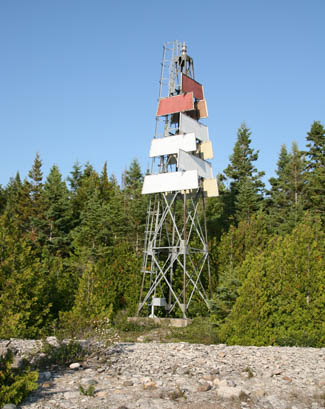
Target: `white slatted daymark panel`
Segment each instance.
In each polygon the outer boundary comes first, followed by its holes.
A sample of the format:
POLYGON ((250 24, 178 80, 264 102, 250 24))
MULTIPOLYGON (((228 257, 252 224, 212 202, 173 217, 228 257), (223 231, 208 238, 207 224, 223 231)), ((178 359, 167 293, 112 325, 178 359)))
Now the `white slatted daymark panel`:
POLYGON ((206 161, 188 153, 182 150, 179 150, 178 158, 178 162, 177 164, 178 168, 183 170, 186 171, 196 170, 199 176, 203 177, 204 178, 213 178, 213 176, 212 167, 210 163, 206 161))
POLYGON ((198 175, 196 169, 191 171, 179 172, 173 172, 165 173, 154 175, 146 175, 144 179, 142 190, 142 194, 147 194, 163 192, 178 191, 190 189, 194 189, 198 188, 198 175))
POLYGON ((174 154, 178 153, 179 149, 181 149, 187 152, 194 151, 196 150, 196 139, 194 133, 190 133, 188 134, 184 134, 171 136, 160 138, 156 138, 152 140, 150 150, 149 157, 154 157, 163 155, 174 154))
POLYGON ((209 136, 208 127, 193 119, 187 115, 180 113, 180 133, 190 133, 194 132, 197 139, 201 140, 202 141, 207 141, 209 140, 209 136))

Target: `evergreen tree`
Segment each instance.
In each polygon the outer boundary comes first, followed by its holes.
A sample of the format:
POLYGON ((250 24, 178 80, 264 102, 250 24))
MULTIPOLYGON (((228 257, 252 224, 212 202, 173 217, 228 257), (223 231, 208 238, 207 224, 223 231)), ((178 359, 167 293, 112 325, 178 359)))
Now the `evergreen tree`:
POLYGON ((44 218, 45 207, 42 192, 43 194, 43 183, 42 162, 38 153, 37 153, 35 157, 33 165, 31 169, 28 174, 29 180, 25 182, 25 188, 29 188, 30 208, 26 209, 29 213, 29 233, 30 231, 29 239, 35 244, 40 245, 44 242, 45 238, 45 216, 44 218))
POLYGON ((141 168, 136 158, 131 163, 129 169, 126 170, 124 177, 125 189, 128 193, 130 198, 138 194, 139 190, 142 188, 143 180, 143 176, 141 170, 141 168))
POLYGON ((69 233, 72 226, 72 210, 69 198, 69 193, 65 183, 62 179, 62 177, 57 166, 55 164, 51 169, 44 186, 44 195, 45 215, 46 225, 45 230, 47 239, 46 244, 54 255, 55 254, 67 255, 69 250, 70 240, 71 239, 69 233))
POLYGON ((249 221, 250 219, 259 208, 262 197, 258 192, 255 185, 249 177, 244 177, 239 186, 237 195, 235 199, 235 206, 236 210, 235 214, 237 222, 244 221, 249 221))
POLYGON ((107 167, 107 162, 105 162, 102 172, 100 176, 100 188, 101 198, 106 202, 107 202, 111 199, 112 191, 112 185, 109 180, 108 176, 107 167))
POLYGON ((13 404, 18 404, 24 401, 30 393, 38 388, 38 371, 31 372, 28 368, 21 368, 17 369, 13 368, 14 354, 9 348, 6 353, 0 355, 0 407, 16 406, 13 404), (10 404, 12 405, 5 405, 10 404))
POLYGON ((0 216, 0 292, 2 287, 1 286, 4 282, 6 278, 6 273, 4 268, 4 264, 5 260, 9 257, 13 249, 14 243, 17 238, 17 236, 13 234, 13 230, 9 228, 6 218, 6 214, 0 216))
POLYGON ((127 233, 131 242, 133 243, 134 248, 137 253, 140 251, 142 237, 143 239, 147 204, 147 198, 143 195, 141 193, 143 181, 143 177, 140 166, 137 160, 134 158, 129 168, 125 173, 124 202, 124 212, 126 216, 128 229, 127 233))
POLYGON ((97 331, 104 328, 111 316, 113 311, 117 311, 122 308, 127 310, 132 314, 135 312, 138 299, 135 295, 138 294, 140 284, 139 280, 140 276, 138 273, 141 261, 129 247, 127 243, 119 243, 110 249, 108 253, 102 257, 95 263, 91 263, 85 264, 78 281, 78 288, 76 292, 73 308, 69 311, 60 314, 61 325, 66 326, 73 326, 72 332, 76 334, 90 328, 97 331))
POLYGON ((72 262, 73 258, 70 256, 69 258, 60 252, 58 252, 58 255, 53 255, 53 249, 44 246, 41 257, 41 268, 44 276, 48 284, 51 288, 50 295, 50 314, 53 318, 53 329, 61 311, 67 311, 71 309, 73 305, 75 292, 76 292, 79 278, 76 273, 72 262))
POLYGON ((43 178, 42 167, 42 162, 38 153, 37 153, 35 157, 33 165, 31 169, 28 174, 30 186, 30 192, 31 198, 34 202, 38 201, 41 195, 43 186, 42 182, 43 178))
POLYGON ((99 256, 105 253, 107 249, 111 244, 111 240, 110 213, 109 204, 103 202, 100 197, 100 193, 99 189, 96 189, 86 202, 80 216, 80 224, 72 231, 73 244, 76 254, 81 253, 85 255, 87 254, 87 262, 91 261, 96 262, 99 256))
POLYGON ((68 181, 70 184, 70 188, 73 195, 74 195, 80 186, 81 185, 82 175, 82 168, 78 161, 74 163, 73 168, 73 169, 70 174, 71 176, 68 177, 68 181))
POLYGON ((19 173, 17 171, 16 178, 11 178, 6 188, 6 205, 4 213, 6 222, 6 226, 13 232, 20 235, 26 235, 30 230, 30 217, 31 211, 30 188, 29 184, 26 180, 22 183, 19 173))
POLYGON ((17 172, 15 178, 10 178, 9 182, 6 187, 4 193, 5 195, 6 207, 11 209, 9 210, 13 212, 14 212, 15 206, 17 203, 19 196, 19 192, 22 186, 22 184, 19 172, 17 172))
POLYGON ((303 221, 288 235, 271 238, 264 250, 258 254, 249 253, 240 268, 239 274, 247 277, 240 291, 237 300, 220 333, 221 339, 231 344, 252 345, 293 345, 323 347, 325 343, 325 297, 324 293, 325 279, 325 235, 318 220, 307 215, 303 221))
POLYGON ((87 163, 86 164, 83 171, 81 172, 80 164, 76 163, 70 177, 68 178, 71 188, 71 205, 73 210, 73 214, 74 226, 77 227, 80 222, 81 213, 84 209, 86 205, 88 200, 94 193, 94 192, 100 188, 100 179, 97 173, 94 169, 91 164, 87 163))
POLYGON ((227 195, 228 191, 224 183, 224 178, 220 173, 217 177, 218 182, 219 196, 217 197, 207 198, 206 205, 206 215, 207 225, 208 239, 214 247, 220 239, 222 233, 229 228, 229 221, 227 217, 227 208, 228 210, 227 201, 227 195))
POLYGON ((122 192, 115 176, 111 174, 109 181, 111 189, 110 200, 110 207, 109 205, 110 213, 110 222, 112 234, 112 237, 116 243, 123 241, 126 239, 128 228, 127 223, 128 225, 127 216, 124 209, 126 208, 125 203, 124 192, 122 192))
POLYGON ((302 219, 303 215, 303 210, 305 206, 305 202, 304 187, 306 182, 305 171, 304 173, 305 165, 305 156, 303 152, 299 151, 297 144, 293 141, 291 153, 290 170, 290 178, 289 185, 292 197, 292 206, 290 218, 292 221, 292 225, 295 226, 302 219))
POLYGON ((251 217, 249 221, 243 220, 236 226, 230 226, 229 231, 224 233, 217 248, 217 253, 215 256, 215 262, 217 266, 217 288, 216 293, 213 297, 214 308, 217 319, 222 320, 229 314, 237 298, 241 287, 246 278, 247 273, 242 272, 241 267, 246 257, 250 254, 257 256, 265 247, 269 237, 269 233, 266 224, 265 216, 260 212, 251 217))
POLYGON ((325 219, 325 143, 325 130, 323 126, 319 121, 315 121, 312 125, 310 130, 307 135, 308 144, 306 146, 309 148, 306 154, 307 161, 306 166, 306 176, 307 180, 306 189, 306 194, 308 202, 308 207, 321 216, 324 223, 325 219))
POLYGON ((303 215, 304 201, 304 193, 305 177, 304 173, 305 161, 303 152, 300 152, 295 141, 292 145, 292 152, 288 153, 285 145, 282 146, 277 164, 276 177, 270 178, 271 189, 268 193, 269 197, 268 205, 270 225, 274 231, 282 233, 289 232, 296 225, 303 215))
POLYGON ((237 221, 249 218, 252 214, 260 208, 263 198, 264 185, 261 179, 265 172, 260 172, 254 167, 254 163, 258 158, 258 151, 256 152, 250 147, 251 141, 250 137, 251 133, 243 122, 238 130, 237 135, 237 140, 234 147, 233 153, 230 157, 230 163, 224 171, 225 174, 230 181, 229 194, 227 201, 229 216, 234 218, 237 221))
POLYGON ((10 236, 6 238, 6 254, 0 267, 0 275, 1 279, 0 290, 0 338, 21 337, 37 337, 48 331, 54 318, 50 315, 51 303, 51 293, 52 285, 45 274, 38 256, 25 239, 16 240, 10 236))
POLYGON ((3 212, 6 204, 5 191, 0 184, 0 216, 3 212))
POLYGON ((128 224, 126 215, 124 212, 123 196, 120 188, 116 179, 113 174, 109 179, 107 171, 107 163, 105 163, 102 172, 100 176, 100 197, 103 202, 108 205, 109 217, 110 223, 109 221, 112 238, 115 242, 118 242, 125 239, 128 224))

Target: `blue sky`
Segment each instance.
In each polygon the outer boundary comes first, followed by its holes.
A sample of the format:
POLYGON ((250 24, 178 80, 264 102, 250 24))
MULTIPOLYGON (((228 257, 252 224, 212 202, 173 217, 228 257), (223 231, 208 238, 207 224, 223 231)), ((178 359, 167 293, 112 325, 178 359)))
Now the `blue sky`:
POLYGON ((266 180, 273 175, 281 145, 286 144, 289 148, 294 139, 302 150, 305 145, 305 136, 314 120, 319 120, 325 125, 325 55, 324 51, 325 31, 325 0, 242 0, 170 1, 140 0, 136 1, 84 0, 0 0, 0 184, 5 185, 18 170, 24 178, 32 165, 36 152, 42 157, 45 177, 53 163, 58 165, 64 177, 68 176, 76 160, 83 164, 88 161, 100 172, 106 160, 109 172, 115 174, 119 180, 122 172, 137 157, 144 171, 148 164, 148 152, 154 129, 163 42, 177 40, 187 42, 189 55, 194 59, 196 79, 204 85, 209 112, 208 124, 215 155, 213 162, 214 173, 219 173, 227 166, 236 138, 236 132, 243 120, 252 131, 252 146, 261 152, 257 167, 266 172, 266 180))

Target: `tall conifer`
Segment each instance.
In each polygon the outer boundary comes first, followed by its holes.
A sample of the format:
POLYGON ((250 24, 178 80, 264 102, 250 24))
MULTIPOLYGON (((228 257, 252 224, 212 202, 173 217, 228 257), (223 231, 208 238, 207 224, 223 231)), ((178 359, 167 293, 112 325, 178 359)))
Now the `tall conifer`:
POLYGON ((233 153, 230 157, 230 163, 224 171, 225 174, 230 182, 229 190, 229 198, 228 203, 230 216, 235 216, 235 220, 237 221, 249 218, 254 212, 258 210, 263 199, 264 184, 261 179, 265 172, 259 172, 253 163, 258 160, 258 151, 254 152, 253 148, 251 148, 251 132, 243 122, 237 132, 237 140, 233 149, 233 153))
POLYGON ((310 130, 307 135, 307 147, 308 149, 306 153, 307 160, 306 169, 307 174, 306 175, 307 181, 306 188, 306 192, 308 203, 308 208, 319 214, 325 223, 325 144, 325 130, 320 121, 315 121, 312 125, 310 130))
POLYGON ((305 199, 304 196, 305 174, 304 173, 305 161, 303 152, 299 151, 296 143, 294 142, 290 153, 288 153, 286 146, 282 145, 277 165, 276 173, 277 177, 273 177, 269 179, 271 188, 268 192, 269 197, 268 204, 268 209, 270 225, 274 231, 282 233, 289 232, 302 218, 305 199))
POLYGON ((29 187, 30 205, 30 210, 29 208, 30 215, 29 219, 30 223, 29 230, 30 228, 30 234, 29 238, 36 244, 42 244, 45 238, 44 228, 45 224, 45 219, 44 214, 45 210, 43 196, 43 183, 42 162, 38 153, 37 153, 34 160, 33 165, 31 169, 28 174, 28 180, 24 183, 29 187))
POLYGON ((146 196, 142 195, 141 192, 143 180, 143 175, 138 161, 135 158, 125 173, 124 201, 124 209, 128 225, 128 235, 130 240, 133 244, 136 252, 140 251, 141 245, 141 241, 143 236, 146 213, 147 201, 146 196))
POLYGON ((46 243, 52 253, 56 254, 67 255, 71 239, 69 235, 72 224, 72 209, 69 197, 69 193, 65 183, 62 179, 62 177, 58 167, 55 164, 51 169, 44 185, 44 194, 45 216, 46 224, 45 228, 46 236, 46 243))

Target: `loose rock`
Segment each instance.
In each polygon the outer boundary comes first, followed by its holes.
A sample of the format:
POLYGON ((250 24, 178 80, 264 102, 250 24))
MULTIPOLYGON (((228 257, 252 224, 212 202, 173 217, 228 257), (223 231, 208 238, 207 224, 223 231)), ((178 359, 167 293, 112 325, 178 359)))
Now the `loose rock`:
POLYGON ((210 390, 211 389, 211 385, 207 383, 203 384, 202 383, 199 387, 198 385, 197 391, 200 392, 205 392, 210 390))
MULTIPOLYGON (((118 343, 106 346, 94 341, 84 341, 84 345, 95 348, 96 353, 86 357, 82 367, 61 369, 59 367, 40 373, 39 387, 19 408, 24 409, 96 409, 100 408, 155 409, 289 409, 324 409, 325 363, 325 349, 284 347, 250 347, 215 345, 198 345, 185 343, 169 344, 155 342, 151 343, 118 343), (83 387, 86 392, 91 385, 97 385, 93 396, 80 393, 79 386, 83 387)), ((13 347, 18 358, 26 356, 32 351, 41 350, 41 342, 32 340, 0 341, 0 351, 13 347)))
POLYGON ((70 369, 79 369, 81 365, 78 363, 71 363, 69 366, 70 369))

